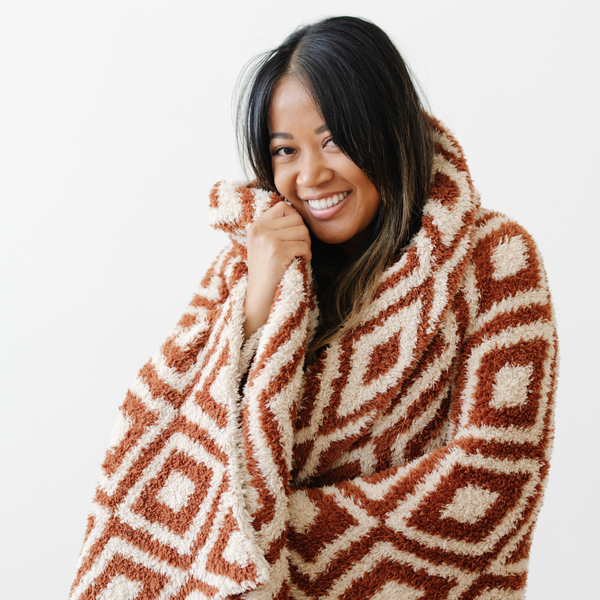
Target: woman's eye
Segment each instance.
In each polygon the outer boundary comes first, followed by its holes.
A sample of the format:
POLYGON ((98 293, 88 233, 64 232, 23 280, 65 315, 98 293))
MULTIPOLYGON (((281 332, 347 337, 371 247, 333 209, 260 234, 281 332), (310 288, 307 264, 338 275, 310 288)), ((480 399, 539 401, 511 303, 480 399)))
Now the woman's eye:
POLYGON ((332 136, 325 141, 325 145, 328 146, 337 146, 337 145, 333 139, 332 136))
POLYGON ((293 148, 287 147, 278 147, 273 150, 271 154, 273 155, 271 156, 287 156, 292 154, 295 152, 293 148))

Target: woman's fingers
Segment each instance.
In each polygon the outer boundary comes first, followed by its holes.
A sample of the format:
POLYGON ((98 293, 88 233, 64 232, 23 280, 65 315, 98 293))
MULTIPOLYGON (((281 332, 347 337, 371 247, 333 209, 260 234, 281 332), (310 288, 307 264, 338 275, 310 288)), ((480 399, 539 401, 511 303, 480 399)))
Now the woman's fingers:
POLYGON ((308 230, 305 226, 301 225, 300 226, 296 226, 273 230, 266 232, 267 236, 284 241, 304 241, 310 244, 310 235, 308 230))
POLYGON ((288 242, 282 242, 285 246, 289 256, 301 258, 306 261, 310 261, 312 259, 312 255, 311 251, 310 244, 304 241, 293 240, 288 242))
POLYGON ((281 241, 301 240, 307 242, 310 246, 310 233, 299 213, 285 204, 285 203, 280 203, 264 213, 260 218, 249 226, 247 232, 249 249, 258 246, 264 246, 265 242, 271 244, 281 241), (290 209, 291 212, 284 216, 280 216, 285 209, 290 209), (271 210, 271 214, 266 214, 271 210), (283 204, 283 208, 279 205, 283 204))
POLYGON ((274 206, 266 210, 257 220, 256 222, 267 221, 283 217, 294 214, 299 216, 299 213, 295 209, 284 202, 280 201, 274 206))
POLYGON ((257 221, 249 226, 247 232, 249 237, 255 238, 273 231, 282 231, 286 229, 293 228, 302 227, 308 231, 302 219, 298 214, 297 216, 290 215, 288 216, 262 222, 257 221))
POLYGON ((248 276, 248 285, 246 293, 244 330, 246 338, 266 322, 277 286, 290 263, 297 257, 307 261, 312 260, 310 233, 299 213, 283 202, 281 202, 266 211, 253 223, 247 228, 248 276))
POLYGON ((297 226, 301 225, 306 227, 302 218, 299 213, 296 212, 295 214, 291 214, 265 222, 261 226, 273 229, 283 229, 297 226))
POLYGON ((310 253, 311 243, 310 236, 307 229, 303 226, 297 226, 284 229, 263 231, 251 241, 249 239, 248 250, 249 266, 251 273, 256 268, 263 268, 269 265, 282 275, 283 271, 296 256, 306 257, 310 253))
POLYGON ((288 205, 284 202, 279 202, 279 203, 267 210, 259 217, 256 220, 250 227, 263 224, 281 221, 280 227, 289 226, 285 224, 296 222, 299 223, 303 223, 303 219, 296 209, 288 205))

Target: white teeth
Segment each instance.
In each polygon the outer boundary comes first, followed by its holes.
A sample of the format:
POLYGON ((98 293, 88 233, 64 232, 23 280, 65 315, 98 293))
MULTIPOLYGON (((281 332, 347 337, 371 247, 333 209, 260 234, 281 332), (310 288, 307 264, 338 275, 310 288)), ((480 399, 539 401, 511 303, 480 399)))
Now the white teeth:
POLYGON ((311 208, 318 210, 320 210, 331 207, 337 204, 343 200, 350 192, 341 192, 343 193, 335 194, 328 198, 323 199, 319 200, 308 200, 308 203, 311 208))

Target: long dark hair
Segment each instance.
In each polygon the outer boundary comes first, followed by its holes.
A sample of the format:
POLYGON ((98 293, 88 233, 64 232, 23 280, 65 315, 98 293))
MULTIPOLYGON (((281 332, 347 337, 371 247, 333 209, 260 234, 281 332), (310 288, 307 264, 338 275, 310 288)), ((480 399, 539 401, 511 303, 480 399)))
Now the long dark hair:
POLYGON ((423 205, 427 197, 433 159, 430 119, 424 109, 408 68, 394 44, 381 29, 369 21, 352 17, 332 17, 301 28, 289 35, 279 47, 259 57, 244 70, 237 117, 238 145, 247 165, 254 172, 258 185, 269 190, 276 191, 270 154, 268 120, 271 95, 277 83, 284 76, 296 77, 306 86, 338 146, 369 178, 379 192, 380 208, 372 235, 363 248, 348 260, 331 261, 331 247, 325 252, 320 251, 325 245, 313 239, 313 264, 321 316, 319 329, 309 351, 309 360, 313 360, 318 350, 358 323, 362 309, 370 300, 381 274, 420 226, 423 205))

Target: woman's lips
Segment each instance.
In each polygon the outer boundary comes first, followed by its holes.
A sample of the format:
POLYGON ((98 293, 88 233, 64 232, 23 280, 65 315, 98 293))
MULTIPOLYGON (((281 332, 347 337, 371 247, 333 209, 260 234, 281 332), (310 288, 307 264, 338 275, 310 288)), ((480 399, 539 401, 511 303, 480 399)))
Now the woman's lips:
POLYGON ((326 219, 331 217, 338 213, 348 201, 348 199, 351 195, 352 192, 348 192, 345 198, 336 204, 330 207, 322 209, 317 209, 310 206, 308 200, 304 200, 306 206, 312 216, 318 219, 326 219))

